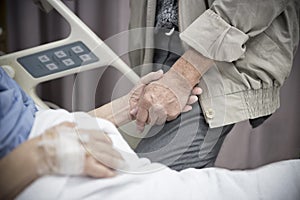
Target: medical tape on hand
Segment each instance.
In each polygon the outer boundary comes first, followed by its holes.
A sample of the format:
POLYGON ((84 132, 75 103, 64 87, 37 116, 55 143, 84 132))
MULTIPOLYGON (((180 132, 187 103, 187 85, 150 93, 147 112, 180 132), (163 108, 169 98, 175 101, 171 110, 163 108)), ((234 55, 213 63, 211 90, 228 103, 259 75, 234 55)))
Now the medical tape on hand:
MULTIPOLYGON (((78 175, 82 174, 84 170, 85 156, 86 152, 84 148, 79 140, 85 140, 81 142, 85 142, 89 139, 87 135, 81 136, 83 135, 78 136, 74 129, 68 128, 57 128, 55 137, 44 136, 39 144, 44 150, 44 158, 46 165, 46 167, 50 173, 68 175, 78 175)), ((42 172, 45 171, 45 166, 41 166, 40 173, 44 173, 42 172)))

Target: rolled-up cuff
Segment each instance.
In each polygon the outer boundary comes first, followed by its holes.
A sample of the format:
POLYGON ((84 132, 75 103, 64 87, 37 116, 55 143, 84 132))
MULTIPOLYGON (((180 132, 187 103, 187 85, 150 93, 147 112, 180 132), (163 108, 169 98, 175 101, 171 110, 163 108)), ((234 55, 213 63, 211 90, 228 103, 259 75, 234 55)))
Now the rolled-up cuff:
POLYGON ((237 60, 243 56, 246 50, 245 42, 250 38, 244 33, 235 27, 234 27, 229 24, 218 15, 211 10, 207 10, 199 17, 188 27, 180 34, 180 38, 188 45, 196 50, 204 56, 214 60, 221 61, 231 62, 237 60))

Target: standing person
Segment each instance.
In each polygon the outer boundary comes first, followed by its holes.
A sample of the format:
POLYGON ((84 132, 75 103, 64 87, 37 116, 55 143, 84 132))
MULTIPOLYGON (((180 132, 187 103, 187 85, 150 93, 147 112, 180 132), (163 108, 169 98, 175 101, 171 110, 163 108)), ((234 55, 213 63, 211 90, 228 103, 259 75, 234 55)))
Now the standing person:
POLYGON ((299 2, 295 0, 268 0, 262 1, 230 0, 130 0, 131 12, 130 29, 147 27, 147 29, 136 29, 130 37, 131 52, 130 57, 132 66, 145 65, 139 71, 142 75, 161 68, 166 72, 163 78, 148 85, 139 101, 139 107, 136 116, 138 130, 143 130, 146 122, 159 125, 167 121, 163 126, 155 126, 151 128, 146 137, 139 144, 135 151, 141 156, 149 158, 153 161, 163 163, 176 170, 180 170, 190 167, 201 168, 213 165, 225 137, 233 127, 235 123, 248 119, 254 128, 258 126, 280 107, 279 91, 290 72, 299 40, 299 2), (199 84, 203 91, 198 103, 193 108, 191 112, 180 114, 194 85, 199 84))

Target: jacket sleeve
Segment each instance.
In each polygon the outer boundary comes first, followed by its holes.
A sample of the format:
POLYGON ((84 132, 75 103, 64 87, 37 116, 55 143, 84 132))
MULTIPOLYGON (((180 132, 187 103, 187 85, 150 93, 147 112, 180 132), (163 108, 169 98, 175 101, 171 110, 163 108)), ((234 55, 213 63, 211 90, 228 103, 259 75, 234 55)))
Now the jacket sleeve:
POLYGON ((206 57, 214 60, 230 62, 237 60, 243 56, 246 50, 246 43, 249 38, 258 35, 269 27, 273 20, 283 12, 289 0, 215 0, 210 9, 207 10, 182 32, 180 36, 183 41, 206 57))

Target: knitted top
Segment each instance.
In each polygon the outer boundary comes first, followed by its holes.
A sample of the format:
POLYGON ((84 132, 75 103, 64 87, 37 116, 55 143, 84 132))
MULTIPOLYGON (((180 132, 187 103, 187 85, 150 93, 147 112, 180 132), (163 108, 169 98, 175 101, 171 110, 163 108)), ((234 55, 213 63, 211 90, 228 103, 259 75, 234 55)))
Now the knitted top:
POLYGON ((174 29, 178 30, 178 1, 176 0, 159 0, 157 1, 156 14, 156 18, 155 20, 156 28, 165 28, 169 29, 176 28, 174 29))

